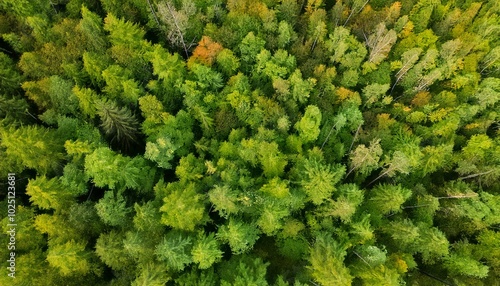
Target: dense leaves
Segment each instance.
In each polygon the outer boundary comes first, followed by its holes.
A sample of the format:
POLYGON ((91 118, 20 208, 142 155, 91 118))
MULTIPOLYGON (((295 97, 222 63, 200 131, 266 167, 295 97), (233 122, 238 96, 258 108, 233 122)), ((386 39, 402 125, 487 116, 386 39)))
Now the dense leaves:
MULTIPOLYGON (((22 1, 4 0, 0 5, 0 168, 3 179, 15 172, 16 192, 16 278, 11 278, 5 263, 13 250, 1 246, 0 285, 438 285, 496 285, 500 279, 500 122, 500 8, 498 1, 418 0, 413 1, 179 0, 22 1)), ((1 212, 2 241, 9 241, 9 215, 1 212)), ((2 211, 12 198, 1 198, 2 211)))

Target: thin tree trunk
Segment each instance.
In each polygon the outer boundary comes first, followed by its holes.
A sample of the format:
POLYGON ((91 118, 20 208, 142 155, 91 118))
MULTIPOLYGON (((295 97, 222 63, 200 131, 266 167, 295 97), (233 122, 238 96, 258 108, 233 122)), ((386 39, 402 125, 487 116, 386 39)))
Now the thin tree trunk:
POLYGON ((494 171, 495 170, 490 170, 490 171, 474 174, 463 177, 458 178, 460 179, 460 180, 472 178, 488 174, 494 171))
MULTIPOLYGON (((345 22, 343 26, 345 26, 350 19, 352 15, 353 15, 355 10, 354 7, 352 7, 351 12, 345 22)), ((367 4, 370 0, 367 0, 362 6, 357 13, 359 13, 367 4)))
POLYGON ((159 28, 161 27, 160 23, 157 17, 151 2, 150 0, 147 0, 149 7, 154 18, 159 28))
POLYGON ((171 15, 175 26, 180 36, 184 51, 185 51, 186 57, 190 57, 189 56, 185 42, 182 31, 179 26, 176 18, 174 13, 173 12, 169 2, 167 0, 166 5, 166 6, 168 10, 171 15))
POLYGON ((387 170, 388 171, 386 171, 381 174, 376 178, 369 183, 366 187, 370 186, 371 185, 378 180, 387 174, 391 171, 394 170, 389 167, 387 170))

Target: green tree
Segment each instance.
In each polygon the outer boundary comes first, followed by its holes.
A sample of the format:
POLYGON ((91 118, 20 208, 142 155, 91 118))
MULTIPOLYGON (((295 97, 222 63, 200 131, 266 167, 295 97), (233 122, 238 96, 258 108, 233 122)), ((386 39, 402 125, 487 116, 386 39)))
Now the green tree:
POLYGON ((401 57, 401 61, 395 61, 394 65, 399 67, 398 71, 395 75, 396 79, 391 89, 391 94, 395 87, 398 83, 408 72, 418 60, 419 56, 422 52, 423 51, 419 48, 414 48, 404 52, 401 57))
MULTIPOLYGON (((297 101, 301 103, 306 103, 316 83, 316 79, 312 78, 305 80, 302 77, 301 70, 297 69, 290 75, 289 80, 291 88, 291 93, 293 100, 297 101)), ((307 114, 307 108, 306 111, 307 114)))
POLYGON ((92 51, 99 52, 106 48, 107 44, 107 39, 106 41, 103 25, 103 21, 101 17, 84 6, 81 6, 81 12, 82 18, 80 21, 78 28, 85 36, 86 40, 92 51))
POLYGON ((325 233, 320 233, 315 239, 314 243, 311 248, 308 260, 310 264, 308 267, 311 271, 311 274, 314 280, 324 285, 351 285, 353 278, 350 274, 349 268, 345 267, 343 262, 346 255, 346 249, 343 244, 335 240, 325 233))
POLYGON ((3 126, 10 125, 14 126, 28 121, 28 115, 29 117, 28 109, 28 105, 27 101, 23 98, 13 97, 4 95, 0 95, 0 124, 3 126))
POLYGON ((454 254, 452 254, 445 260, 444 264, 445 268, 453 274, 472 276, 476 277, 483 278, 487 277, 489 270, 487 266, 482 264, 478 261, 470 257, 454 254))
POLYGON ((179 148, 173 144, 169 137, 165 138, 160 138, 156 139, 156 142, 146 142, 146 150, 144 156, 145 158, 153 161, 157 163, 158 167, 166 169, 171 169, 172 167, 171 162, 174 157, 175 151, 179 148))
MULTIPOLYGON (((18 226, 16 233, 16 242, 15 246, 17 252, 24 252, 28 253, 35 252, 35 250, 40 249, 46 245, 46 241, 41 232, 36 229, 34 224, 35 218, 35 209, 33 208, 18 205, 16 211, 16 219, 18 226)), ((7 234, 10 229, 9 223, 9 217, 5 216, 2 220, 3 225, 2 229, 4 234, 7 234)))
POLYGON ((63 146, 61 140, 53 130, 38 126, 23 126, 19 128, 0 129, 2 139, 0 144, 4 149, 8 159, 15 164, 12 171, 20 171, 26 168, 30 168, 36 170, 41 174, 46 174, 60 169, 63 156, 62 152, 63 146))
POLYGON ((335 185, 341 179, 345 172, 345 167, 338 164, 333 166, 319 162, 314 159, 308 159, 303 166, 303 177, 301 184, 305 192, 311 201, 316 205, 321 204, 324 200, 329 198, 336 189, 335 185))
POLYGON ((131 79, 132 75, 129 70, 123 68, 118 65, 109 65, 106 69, 102 71, 102 76, 106 84, 103 91, 108 94, 109 98, 117 99, 127 104, 136 104, 138 99, 142 94, 142 89, 139 85, 138 82, 133 79, 131 79))
POLYGON ((336 27, 333 32, 330 36, 330 39, 325 42, 325 46, 326 46, 330 54, 330 61, 333 63, 339 63, 340 67, 344 70, 354 70, 358 68, 361 64, 367 53, 367 51, 363 44, 357 41, 354 36, 350 35, 349 30, 343 27, 336 27))
POLYGON ((145 285, 154 286, 162 286, 166 284, 171 278, 165 273, 163 265, 159 264, 150 263, 140 268, 140 272, 132 283, 131 286, 147 286, 145 285))
POLYGON ((376 187, 370 191, 370 195, 368 198, 368 203, 371 209, 375 212, 382 214, 387 214, 393 212, 402 212, 401 205, 408 199, 409 199, 412 193, 411 191, 399 185, 393 185, 381 184, 376 187))
POLYGON ((343 223, 349 223, 363 201, 364 197, 364 192, 358 188, 356 184, 339 185, 338 196, 336 199, 327 202, 323 211, 325 215, 329 215, 340 218, 343 223))
POLYGON ((208 193, 209 199, 213 206, 216 211, 223 217, 227 218, 229 215, 239 213, 240 209, 238 201, 238 191, 233 189, 226 185, 221 186, 215 185, 208 193))
POLYGON ((106 101, 102 102, 97 102, 97 113, 101 119, 101 125, 106 135, 112 138, 112 141, 116 140, 120 143, 125 144, 129 144, 135 140, 138 133, 138 122, 128 109, 119 107, 111 101, 106 101))
POLYGON ((419 164, 422 154, 417 146, 412 146, 408 145, 405 151, 407 152, 399 151, 400 150, 395 151, 390 158, 386 156, 385 165, 385 169, 380 173, 381 174, 369 183, 370 185, 379 179, 385 176, 393 177, 398 173, 407 174, 415 167, 419 164))
POLYGON ((365 102, 363 106, 370 107, 373 105, 385 105, 391 103, 392 99, 390 96, 385 96, 386 92, 389 90, 390 86, 389 84, 380 84, 374 83, 376 84, 371 84, 367 86, 363 89, 362 96, 365 102))
POLYGON ((123 233, 112 230, 108 233, 102 233, 99 237, 96 242, 95 248, 95 252, 100 259, 109 267, 116 271, 126 269, 130 269, 133 263, 132 257, 128 256, 124 249, 123 243, 124 237, 123 233))
MULTIPOLYGON (((64 186, 59 178, 55 178, 47 179, 44 175, 33 180, 29 180, 28 186, 26 188, 26 192, 30 197, 30 201, 35 205, 42 209, 53 209, 58 210, 62 209, 65 205, 70 204, 76 196, 83 194, 79 192, 71 192, 79 189, 69 189, 64 186)), ((84 193, 87 191, 85 189, 84 193)))
POLYGON ((413 7, 410 13, 410 19, 413 23, 415 32, 417 33, 421 32, 426 29, 430 22, 433 11, 437 5, 437 2, 432 1, 428 0, 422 0, 417 3, 413 7))
POLYGON ((125 227, 130 221, 130 214, 133 208, 128 207, 124 197, 120 194, 115 195, 113 191, 107 191, 104 196, 95 206, 97 213, 103 222, 107 224, 112 226, 125 227))
POLYGON ((218 262, 221 260, 223 252, 221 250, 218 242, 215 238, 213 233, 208 235, 200 233, 197 238, 191 250, 192 257, 194 262, 198 264, 200 269, 205 269, 210 268, 213 264, 218 262))
POLYGON ((160 244, 156 246, 155 253, 160 261, 165 261, 169 270, 176 271, 182 271, 185 267, 193 262, 193 258, 190 253, 192 246, 193 242, 191 237, 172 231, 165 236, 160 244))
POLYGON ((178 182, 170 183, 166 186, 162 183, 160 183, 155 187, 158 193, 160 191, 166 195, 162 198, 163 206, 159 209, 162 213, 161 222, 164 224, 176 229, 193 231, 196 226, 204 223, 206 219, 205 214, 205 208, 203 196, 197 192, 198 184, 190 183, 182 184, 178 182))
POLYGON ((20 73, 15 67, 14 61, 5 54, 6 53, 0 52, 0 65, 1 69, 0 74, 0 94, 6 94, 15 91, 19 86, 22 78, 20 73))
POLYGON ((257 36, 252 32, 250 32, 244 37, 239 46, 240 57, 243 62, 248 65, 255 61, 257 56, 264 47, 266 41, 257 36))
POLYGON ((248 224, 241 220, 240 219, 230 218, 226 224, 219 227, 217 234, 217 238, 223 242, 227 242, 231 249, 234 254, 241 254, 249 251, 253 246, 259 237, 259 233, 257 228, 253 224, 248 224))
POLYGON ((315 105, 311 105, 306 108, 304 116, 295 124, 295 128, 298 130, 300 138, 305 142, 311 142, 317 139, 319 135, 320 131, 319 127, 321 123, 321 112, 318 107, 314 106, 315 105))
POLYGON ((150 191, 152 188, 155 170, 148 165, 145 159, 138 157, 130 158, 115 153, 107 147, 101 147, 96 149, 85 157, 85 172, 92 180, 97 187, 107 187, 111 189, 116 189, 120 191, 126 188, 130 188, 142 191, 150 191))
POLYGON ((110 12, 104 20, 104 30, 109 32, 109 38, 111 43, 116 46, 123 45, 134 50, 139 53, 143 51, 147 46, 146 42, 143 40, 145 33, 141 27, 130 22, 119 19, 110 12))
POLYGON ((220 269, 221 285, 225 286, 234 285, 242 286, 245 285, 254 285, 258 286, 262 285, 268 285, 266 278, 267 268, 270 263, 263 262, 261 258, 255 258, 248 256, 242 255, 244 256, 233 256, 233 258, 222 265, 220 269))
POLYGON ((90 272, 92 268, 91 261, 90 262, 91 253, 85 249, 85 245, 86 244, 72 240, 62 244, 54 245, 49 247, 47 254, 47 260, 50 266, 58 269, 60 274, 64 276, 84 275, 90 272))
POLYGON ((186 272, 179 276, 174 282, 178 285, 184 286, 193 285, 198 285, 215 286, 219 284, 219 279, 213 268, 210 268, 206 270, 201 271, 193 268, 190 272, 186 272))

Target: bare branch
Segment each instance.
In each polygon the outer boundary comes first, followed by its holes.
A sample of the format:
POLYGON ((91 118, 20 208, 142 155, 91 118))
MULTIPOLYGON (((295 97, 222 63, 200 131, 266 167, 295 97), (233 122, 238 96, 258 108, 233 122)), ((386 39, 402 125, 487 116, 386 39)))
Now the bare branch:
POLYGON ((355 251, 352 252, 357 256, 365 263, 369 266, 371 267, 371 265, 361 256, 355 251))
POLYGON ((476 193, 467 195, 465 194, 455 195, 444 197, 437 197, 437 199, 453 199, 470 198, 476 197, 479 195, 476 193))
POLYGON ((360 124, 359 125, 355 133, 355 135, 351 143, 348 153, 352 150, 353 145, 358 135, 360 129, 362 125, 362 123, 360 124))
POLYGON ((462 180, 476 177, 488 174, 493 172, 495 170, 491 170, 489 171, 488 171, 480 173, 470 175, 458 178, 458 179, 462 180))

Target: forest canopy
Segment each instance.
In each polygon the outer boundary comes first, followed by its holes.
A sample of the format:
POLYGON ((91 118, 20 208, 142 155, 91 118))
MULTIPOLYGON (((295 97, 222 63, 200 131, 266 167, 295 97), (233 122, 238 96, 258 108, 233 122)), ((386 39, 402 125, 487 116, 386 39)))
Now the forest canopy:
POLYGON ((150 0, 56 0, 48 1, 4 0, 0 2, 0 101, 1 251, 0 285, 278 285, 497 285, 500 278, 500 2, 495 0, 150 0), (15 248, 10 247, 13 218, 9 208, 15 204, 15 248), (8 267, 14 252, 15 274, 8 267))

